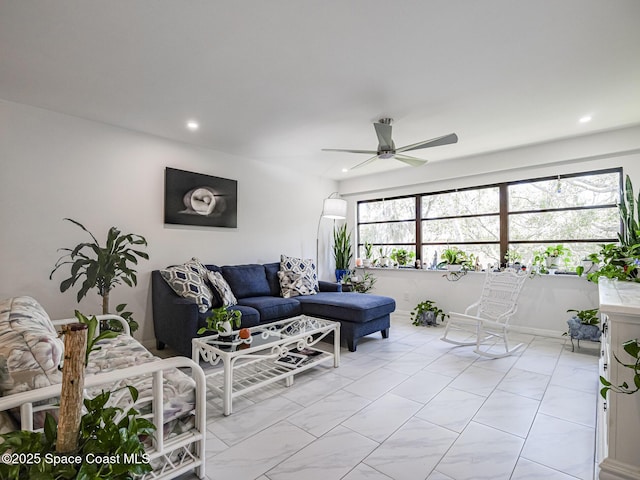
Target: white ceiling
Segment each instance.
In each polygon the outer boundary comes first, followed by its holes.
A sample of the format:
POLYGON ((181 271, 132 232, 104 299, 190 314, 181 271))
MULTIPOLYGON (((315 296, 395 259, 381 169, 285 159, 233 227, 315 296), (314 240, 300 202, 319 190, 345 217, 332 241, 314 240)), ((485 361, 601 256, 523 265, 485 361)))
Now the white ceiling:
POLYGON ((367 156, 322 152, 321 148, 375 149, 378 141, 371 123, 386 115, 395 119, 393 135, 397 147, 454 132, 461 138, 457 144, 412 152, 416 156, 435 161, 640 123, 640 0, 322 0, 247 0, 243 1, 185 0, 0 0, 0 97, 222 151, 300 169, 329 178, 340 179, 397 168, 412 168, 393 160, 379 160, 370 166, 345 173, 340 170, 363 161, 367 156), (197 119, 202 126, 196 133, 185 130, 187 119, 197 119), (578 118, 590 113, 592 122, 580 125, 578 118))

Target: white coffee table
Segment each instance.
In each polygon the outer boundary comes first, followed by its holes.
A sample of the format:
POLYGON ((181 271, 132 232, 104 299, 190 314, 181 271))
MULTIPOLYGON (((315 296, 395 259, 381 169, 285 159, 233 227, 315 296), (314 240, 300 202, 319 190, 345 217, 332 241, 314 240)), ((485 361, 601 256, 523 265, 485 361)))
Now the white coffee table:
POLYGON ((277 381, 285 379, 286 386, 292 386, 294 375, 324 363, 333 361, 333 366, 338 368, 340 359, 340 323, 303 315, 280 321, 250 328, 251 337, 245 340, 239 338, 237 330, 229 339, 224 339, 218 334, 192 339, 192 358, 197 364, 201 359, 214 365, 222 361, 223 369, 207 374, 207 386, 221 395, 223 401, 224 415, 231 415, 233 398, 277 381), (317 343, 333 332, 333 353, 316 348, 317 343))

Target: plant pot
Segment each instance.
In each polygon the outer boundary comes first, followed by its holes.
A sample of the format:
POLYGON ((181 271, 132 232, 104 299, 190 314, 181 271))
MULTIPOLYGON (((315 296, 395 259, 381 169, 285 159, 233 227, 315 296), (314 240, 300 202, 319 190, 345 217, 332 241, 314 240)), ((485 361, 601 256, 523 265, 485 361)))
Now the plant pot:
POLYGON ((372 263, 371 259, 366 258, 364 259, 363 260, 363 267, 366 268, 371 267, 372 263))
POLYGON ((336 269, 335 271, 336 281, 340 283, 341 281, 342 283, 343 278, 348 275, 349 271, 349 270, 340 269, 336 269))
POLYGON ((584 269, 583 273, 585 274, 597 271, 599 266, 599 264, 597 264, 589 260, 583 260, 581 261, 581 265, 584 269))
POLYGON ((458 272, 462 270, 463 266, 459 264, 447 264, 446 267, 447 270, 453 272, 458 272))
POLYGON ((390 259, 386 257, 381 257, 379 260, 380 266, 383 267, 388 267, 390 263, 390 259))
POLYGON ((559 269, 559 257, 549 256, 550 257, 546 257, 545 261, 547 269, 559 269))
POLYGON ((228 337, 232 335, 233 334, 233 330, 230 321, 226 321, 221 324, 221 326, 222 330, 219 330, 219 336, 222 337, 228 337))
POLYGON ((424 326, 430 326, 435 325, 437 324, 436 319, 434 312, 430 311, 425 311, 427 312, 422 312, 419 317, 419 323, 424 326))

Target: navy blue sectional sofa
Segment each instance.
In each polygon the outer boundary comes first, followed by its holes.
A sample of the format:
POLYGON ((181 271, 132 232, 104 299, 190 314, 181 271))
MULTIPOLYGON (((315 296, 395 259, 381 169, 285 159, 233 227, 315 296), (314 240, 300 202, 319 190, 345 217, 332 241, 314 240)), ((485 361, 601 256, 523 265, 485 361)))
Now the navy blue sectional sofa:
MULTIPOLYGON (((395 299, 377 295, 342 292, 339 284, 319 281, 320 291, 314 295, 286 298, 280 297, 280 285, 277 273, 280 268, 280 262, 275 263, 228 266, 205 265, 210 270, 219 271, 229 284, 239 304, 229 308, 242 311, 241 328, 265 324, 303 314, 341 322, 341 338, 350 351, 356 351, 358 338, 380 331, 383 337, 387 339, 390 326, 390 315, 395 309, 395 299)), ((153 317, 157 347, 161 349, 168 345, 184 356, 191 356, 191 339, 197 336, 197 330, 206 325, 206 319, 211 312, 200 313, 196 304, 178 295, 163 279, 158 269, 152 272, 152 295, 153 317)))

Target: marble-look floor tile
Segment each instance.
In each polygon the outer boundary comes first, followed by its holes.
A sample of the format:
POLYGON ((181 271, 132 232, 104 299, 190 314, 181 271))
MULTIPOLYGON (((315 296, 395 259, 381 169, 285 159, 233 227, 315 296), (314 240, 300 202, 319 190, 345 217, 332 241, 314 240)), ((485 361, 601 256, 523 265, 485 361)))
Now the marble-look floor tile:
POLYGON ((430 371, 422 370, 404 381, 390 391, 392 393, 417 402, 424 404, 428 402, 453 380, 450 377, 438 374, 430 371))
POLYGON ((520 369, 514 367, 506 374, 502 381, 498 384, 497 389, 531 398, 537 400, 541 400, 545 392, 551 376, 520 369))
POLYGON ((426 479, 429 480, 455 480, 450 477, 442 473, 435 470, 431 473, 431 475, 426 479))
POLYGON ((292 386, 284 390, 282 394, 284 397, 301 405, 306 406, 312 405, 328 395, 339 390, 353 382, 352 380, 331 371, 332 372, 325 372, 321 375, 312 377, 303 382, 298 382, 297 378, 292 386))
POLYGON ((324 436, 311 443, 266 473, 270 480, 339 480, 349 472, 377 447, 378 443, 362 436, 346 428, 339 426, 324 436))
POLYGON ((231 477, 235 480, 253 480, 297 452, 302 447, 316 440, 313 436, 286 422, 281 422, 264 430, 219 454, 207 459, 206 470, 207 477, 212 480, 227 480, 231 477))
POLYGON ((513 366, 521 370, 525 370, 545 375, 551 375, 556 367, 558 356, 540 354, 527 350, 518 360, 513 366))
POLYGON ((399 429, 363 461, 367 464, 384 473, 395 480, 412 480, 427 477, 457 438, 457 434, 449 430, 418 419, 414 418, 399 429))
POLYGON ((599 376, 597 368, 593 369, 587 369, 558 365, 551 377, 550 384, 587 392, 591 393, 599 391, 599 376))
POLYGON ((540 406, 540 413, 541 413, 568 421, 595 428, 597 403, 597 394, 595 391, 590 393, 576 390, 555 385, 550 385, 547 390, 540 406))
POLYGON ((485 397, 477 395, 464 391, 446 387, 415 415, 416 417, 459 433, 464 429, 485 401, 485 397))
POLYGON ((362 354, 353 360, 340 366, 335 372, 339 375, 344 376, 353 380, 357 380, 368 374, 386 366, 388 361, 370 355, 362 354))
POLYGON ((521 457, 518 461, 515 469, 511 477, 511 480, 575 480, 575 477, 571 476, 550 468, 525 459, 521 457))
POLYGON ((288 421, 317 437, 320 437, 371 403, 371 401, 365 398, 343 390, 341 390, 324 398, 320 401, 308 407, 289 417, 288 421))
POLYGON ((411 352, 399 358, 388 363, 386 367, 391 370, 408 375, 412 375, 420 371, 429 365, 436 358, 418 353, 411 352))
POLYGON ((436 470, 457 480, 508 480, 514 468, 523 445, 524 439, 486 426, 471 422, 437 466, 436 470))
POLYGON ((347 475, 342 478, 342 480, 395 480, 367 465, 363 463, 361 463, 352 470, 347 475))
POLYGON ((408 378, 408 375, 402 374, 385 368, 381 368, 368 374, 348 385, 343 389, 371 400, 375 400, 383 395, 408 378))
POLYGON ((570 422, 543 414, 538 414, 526 441, 521 456, 524 458, 570 475, 586 480, 591 480, 593 476, 594 464, 594 452, 595 432, 593 428, 570 422))
POLYGON ((369 405, 342 423, 346 427, 351 429, 377 442, 382 442, 403 424, 411 418, 422 406, 421 404, 393 394, 387 394, 369 405))
POLYGON ((277 396, 225 417, 219 418, 209 424, 207 429, 228 445, 234 445, 289 416, 303 408, 301 406, 281 396, 277 396))
POLYGON ((469 367, 476 360, 469 358, 461 358, 454 355, 446 354, 439 357, 428 365, 425 369, 432 372, 452 377, 456 377, 469 367))
POLYGON ((449 385, 450 387, 462 390, 479 395, 485 396, 489 396, 505 375, 504 373, 473 366, 471 366, 453 380, 449 385))
POLYGON ((507 392, 496 390, 489 397, 474 417, 473 421, 492 427, 505 432, 525 438, 527 435, 537 413, 540 402, 536 400, 507 392))
MULTIPOLYGON (((508 372, 518 360, 519 356, 515 354, 506 357, 498 358, 491 358, 480 356, 473 364, 473 366, 497 371, 502 372, 508 372)), ((504 353, 504 348, 503 351, 499 353, 504 353)))
POLYGON ((214 455, 216 455, 224 451, 230 447, 219 439, 211 432, 207 429, 207 433, 205 447, 205 458, 208 458, 214 455))

